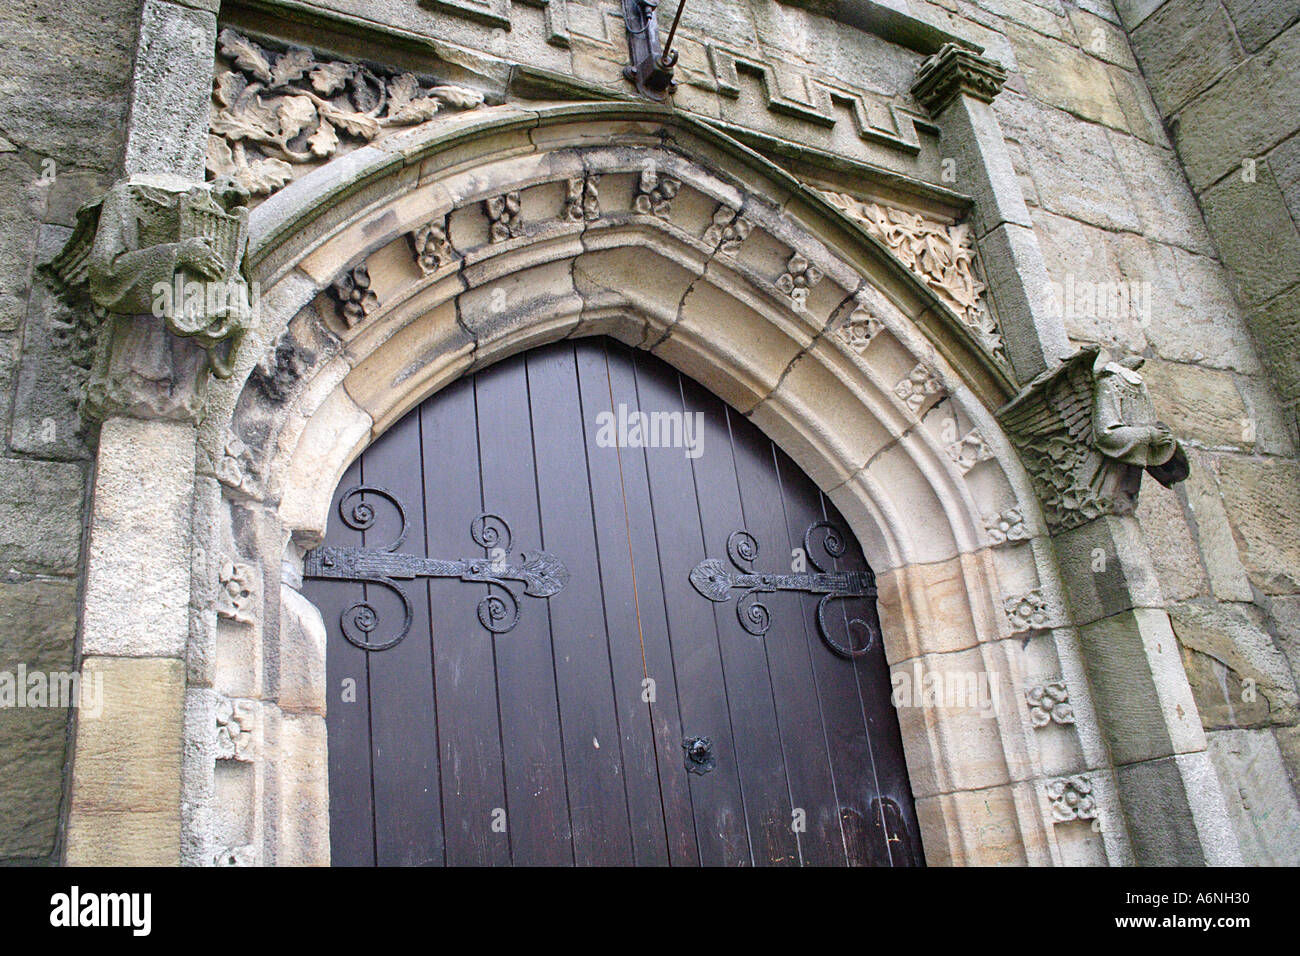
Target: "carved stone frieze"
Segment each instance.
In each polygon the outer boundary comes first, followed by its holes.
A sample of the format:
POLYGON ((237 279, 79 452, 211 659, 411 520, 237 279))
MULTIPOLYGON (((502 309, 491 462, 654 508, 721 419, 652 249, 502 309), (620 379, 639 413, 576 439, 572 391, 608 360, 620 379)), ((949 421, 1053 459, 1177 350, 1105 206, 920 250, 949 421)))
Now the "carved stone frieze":
POLYGON ((1088 776, 1080 774, 1052 779, 1047 782, 1045 788, 1049 800, 1054 823, 1061 823, 1079 820, 1089 820, 1097 818, 1098 811, 1092 784, 1088 776))
POLYGON ((984 522, 989 539, 995 545, 1011 543, 1028 539, 1030 535, 1022 511, 1017 508, 1012 508, 995 515, 985 517, 984 522))
POLYGON ((928 400, 932 397, 943 393, 943 386, 933 371, 919 362, 894 388, 894 394, 903 401, 913 415, 917 415, 928 400))
POLYGON ((802 254, 795 252, 787 263, 787 271, 777 279, 776 285, 779 290, 790 298, 792 306, 796 311, 803 311, 806 307, 807 298, 810 291, 819 284, 823 276, 821 270, 814 266, 802 254))
POLYGON ((993 457, 993 452, 983 437, 977 429, 973 429, 964 436, 946 446, 947 453, 963 475, 967 474, 976 465, 993 457))
POLYGON ((437 221, 431 221, 408 235, 417 266, 423 275, 429 275, 451 262, 455 254, 448 236, 446 216, 437 221))
POLYGON ((516 190, 483 201, 483 209, 489 221, 489 234, 491 242, 502 242, 522 234, 521 204, 520 192, 516 190))
POLYGON ((229 27, 218 36, 216 76, 211 103, 207 169, 214 177, 229 176, 252 195, 267 196, 295 177, 296 170, 321 164, 339 153, 377 139, 386 129, 425 123, 443 111, 472 109, 484 103, 482 93, 456 86, 432 85, 410 73, 396 73, 354 62, 320 59, 310 50, 294 47, 277 51, 258 44, 229 27))
POLYGON ((1031 723, 1037 728, 1053 723, 1064 725, 1075 724, 1075 716, 1069 700, 1069 692, 1064 679, 1036 683, 1026 690, 1026 700, 1030 710, 1031 723))
POLYGON ((367 267, 363 263, 346 272, 328 287, 328 294, 335 301, 337 312, 349 328, 356 326, 379 307, 378 295, 371 288, 371 282, 367 267))
POLYGON ((681 189, 681 182, 677 179, 661 173, 652 167, 642 169, 637 181, 633 205, 634 211, 643 215, 653 215, 666 220, 671 215, 671 203, 681 189))
POLYGON ((957 95, 966 94, 984 102, 991 102, 1002 88, 1007 74, 1000 64, 953 43, 946 43, 934 54, 925 60, 918 69, 911 91, 918 101, 933 116, 937 116, 957 95))
POLYGON ((563 217, 573 222, 594 221, 600 218, 600 210, 598 189, 599 175, 588 174, 581 177, 572 177, 567 182, 563 217))
POLYGON ((864 307, 859 305, 835 330, 835 335, 857 353, 862 354, 874 338, 884 327, 882 322, 876 318, 864 307))
POLYGON ((1048 627, 1050 621, 1048 607, 1040 589, 1036 588, 1021 594, 1004 597, 1003 606, 1012 634, 1048 627))
POLYGON ((889 250, 948 305, 988 353, 1002 363, 1006 362, 1002 336, 984 298, 986 285, 979 277, 973 236, 967 224, 948 225, 908 211, 861 201, 847 194, 823 191, 824 197, 887 246, 889 250))
POLYGON ((216 607, 217 615, 246 623, 252 622, 256 607, 256 569, 250 565, 227 559, 222 562, 219 572, 219 586, 216 607))
POLYGON ((216 757, 219 760, 249 761, 252 757, 253 734, 255 719, 255 706, 252 701, 223 698, 217 702, 216 717, 217 744, 216 757))
POLYGON ((748 237, 752 230, 752 224, 735 210, 725 204, 719 204, 713 215, 711 223, 706 229, 702 238, 704 242, 721 252, 732 253, 748 237))
POLYGON ((248 495, 254 495, 261 477, 260 471, 254 457, 252 449, 248 448, 242 440, 232 433, 228 432, 226 441, 214 466, 216 477, 225 486, 248 495))
POLYGON ((1037 493, 1050 530, 1073 528, 1103 514, 1131 514, 1136 504, 1143 468, 1167 487, 1188 476, 1187 456, 1167 427, 1158 421, 1144 382, 1136 370, 1142 361, 1110 362, 1098 348, 1090 346, 1035 379, 997 415, 1017 447, 1037 493))

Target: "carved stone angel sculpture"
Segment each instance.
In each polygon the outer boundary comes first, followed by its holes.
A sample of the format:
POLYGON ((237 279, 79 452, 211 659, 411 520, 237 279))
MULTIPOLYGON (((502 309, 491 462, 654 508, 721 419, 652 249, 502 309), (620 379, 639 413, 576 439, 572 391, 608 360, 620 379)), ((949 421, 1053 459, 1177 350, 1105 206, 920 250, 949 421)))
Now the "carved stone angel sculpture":
POLYGON ((48 267, 65 289, 84 287, 99 314, 160 317, 173 335, 191 339, 207 352, 210 368, 217 377, 229 376, 234 352, 250 318, 249 290, 241 272, 248 231, 247 193, 228 179, 200 186, 172 176, 150 176, 116 183, 101 200, 79 209, 75 233, 48 267))
POLYGON ((1049 526, 1054 530, 1074 527, 1102 514, 1129 514, 1136 504, 1143 469, 1166 487, 1186 478, 1190 470, 1185 452, 1165 424, 1157 420, 1145 383, 1137 371, 1143 360, 1137 357, 1111 362, 1098 348, 1090 346, 1035 379, 997 415, 1017 445, 1037 491, 1049 526))

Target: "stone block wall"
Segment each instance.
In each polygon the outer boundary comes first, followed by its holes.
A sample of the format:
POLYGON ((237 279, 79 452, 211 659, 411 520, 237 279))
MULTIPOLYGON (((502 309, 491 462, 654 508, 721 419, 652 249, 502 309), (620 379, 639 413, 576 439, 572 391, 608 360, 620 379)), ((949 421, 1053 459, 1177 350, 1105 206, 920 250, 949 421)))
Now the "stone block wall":
POLYGON ((1300 363, 1295 347, 1300 327, 1300 160, 1300 105, 1293 79, 1300 66, 1300 7, 1286 0, 1146 0, 938 0, 912 3, 913 11, 980 43, 1014 73, 996 103, 1071 340, 1146 357, 1143 372, 1162 417, 1191 446, 1192 478, 1170 491, 1146 480, 1138 513, 1248 863, 1300 864, 1300 817, 1295 794, 1300 758, 1296 681, 1300 673, 1300 475, 1295 432, 1300 363))
MULTIPOLYGON (((34 267, 56 253, 70 233, 78 206, 97 197, 119 175, 131 72, 139 20, 139 0, 116 0, 84 7, 40 0, 0 8, 0 36, 4 37, 6 69, 0 74, 0 561, 0 673, 74 671, 86 488, 90 470, 85 436, 79 433, 75 411, 77 379, 67 365, 71 311, 59 302, 34 267)), ((60 821, 65 809, 68 710, 49 706, 0 708, 0 862, 54 863, 62 856, 60 821)))
POLYGON ((1233 275, 1237 296, 1259 341, 1262 354, 1275 379, 1288 415, 1294 421, 1300 408, 1300 135, 1300 90, 1295 79, 1300 67, 1300 6, 1292 0, 1125 0, 1117 5, 1160 115, 1169 131, 1225 265, 1233 275))

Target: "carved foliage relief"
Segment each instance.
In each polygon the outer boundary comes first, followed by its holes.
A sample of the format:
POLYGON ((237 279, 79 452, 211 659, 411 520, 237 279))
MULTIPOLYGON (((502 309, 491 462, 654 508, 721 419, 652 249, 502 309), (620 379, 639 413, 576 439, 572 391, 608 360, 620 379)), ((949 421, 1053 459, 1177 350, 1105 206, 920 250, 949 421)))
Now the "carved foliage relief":
POLYGON ((947 225, 908 211, 861 201, 845 193, 823 192, 827 200, 865 227, 869 233, 882 242, 911 271, 925 282, 956 314, 990 355, 1001 362, 1006 362, 1001 333, 983 298, 987 286, 978 276, 973 238, 967 224, 947 225))
POLYGON ((295 168, 321 164, 340 152, 376 139, 386 128, 423 124, 441 111, 473 109, 483 103, 482 93, 456 86, 432 85, 410 73, 389 73, 357 63, 335 60, 318 60, 313 52, 299 47, 273 52, 227 27, 218 37, 218 59, 211 106, 207 166, 210 176, 230 176, 254 195, 268 195, 295 177, 295 168))

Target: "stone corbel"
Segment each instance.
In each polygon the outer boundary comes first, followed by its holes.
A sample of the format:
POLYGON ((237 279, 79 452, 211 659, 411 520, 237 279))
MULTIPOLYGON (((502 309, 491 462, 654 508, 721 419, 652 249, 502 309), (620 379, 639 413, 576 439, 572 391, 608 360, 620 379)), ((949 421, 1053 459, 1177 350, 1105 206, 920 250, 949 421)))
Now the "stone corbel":
POLYGON ((86 333, 95 342, 82 414, 101 419, 117 413, 146 418, 193 420, 202 408, 208 373, 220 378, 230 376, 238 346, 252 319, 253 301, 242 268, 248 233, 247 193, 225 180, 202 185, 169 175, 146 175, 119 182, 99 201, 81 208, 69 243, 46 267, 61 289, 85 308, 86 333))
POLYGON ((1016 445, 1038 495, 1050 531, 1074 528, 1102 515, 1130 515, 1136 505, 1143 469, 1166 487, 1185 479, 1190 471, 1186 454, 1166 425, 1158 421, 1144 381, 1137 372, 1141 358, 1112 362, 1098 347, 1088 347, 1037 377, 996 414, 1016 445))
POLYGON ((918 69, 911 91, 921 105, 933 116, 938 116, 958 95, 965 94, 990 103, 1001 89, 1006 79, 1006 71, 996 62, 978 55, 967 49, 948 42, 936 53, 924 61, 918 69))

